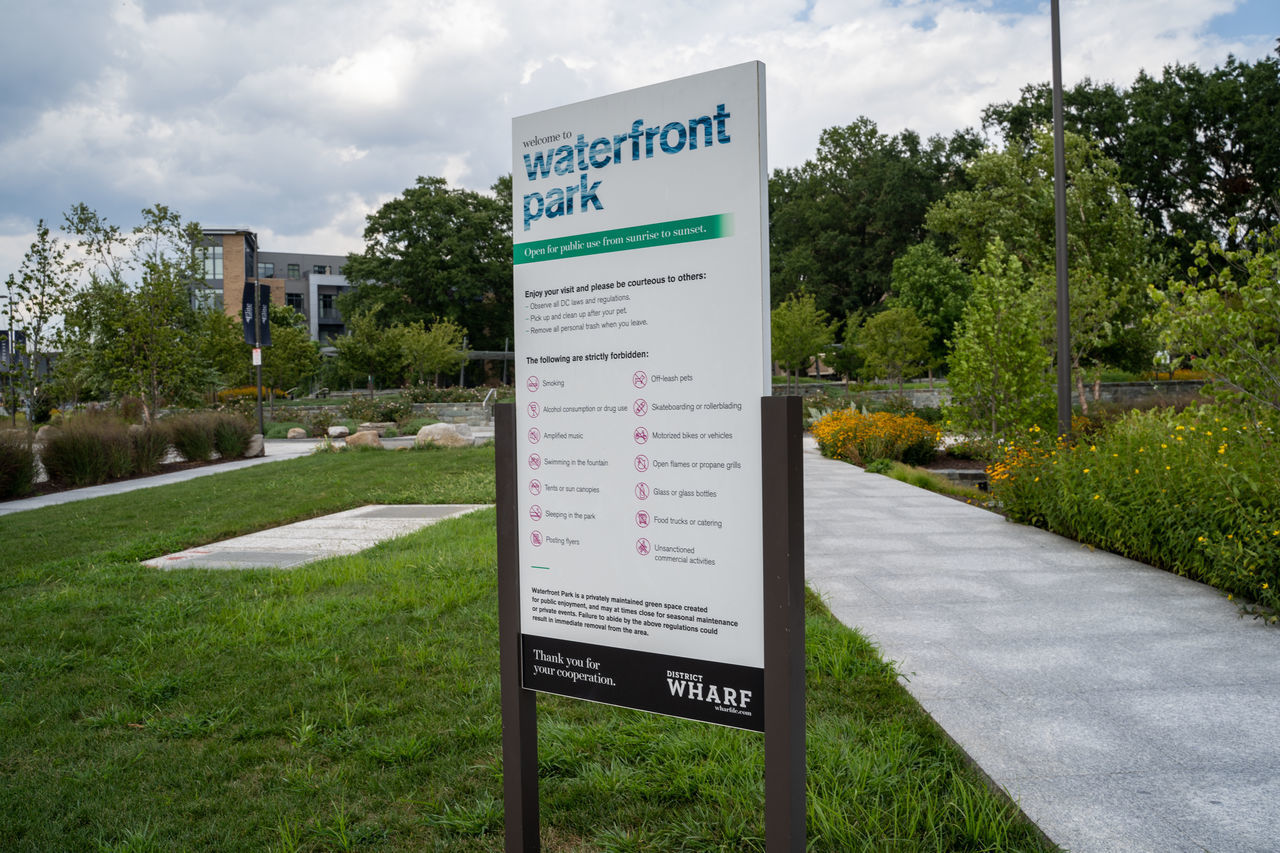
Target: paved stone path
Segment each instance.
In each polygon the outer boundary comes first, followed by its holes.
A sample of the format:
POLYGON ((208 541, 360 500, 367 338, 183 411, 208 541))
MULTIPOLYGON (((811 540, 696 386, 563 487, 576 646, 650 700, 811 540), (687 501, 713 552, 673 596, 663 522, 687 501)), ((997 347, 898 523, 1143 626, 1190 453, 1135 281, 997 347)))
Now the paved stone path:
POLYGON ((371 505, 320 517, 194 548, 146 561, 144 565, 165 569, 240 569, 262 567, 288 568, 322 558, 356 553, 385 540, 410 533, 445 519, 458 517, 489 505, 371 505))
POLYGON ((810 440, 805 453, 806 577, 841 621, 868 634, 899 667, 908 690, 977 764, 1015 799, 1053 841, 1074 853, 1141 853, 1277 851, 1280 842, 1280 629, 1240 616, 1236 606, 1210 587, 1032 528, 1010 523, 993 513, 819 456, 810 440))

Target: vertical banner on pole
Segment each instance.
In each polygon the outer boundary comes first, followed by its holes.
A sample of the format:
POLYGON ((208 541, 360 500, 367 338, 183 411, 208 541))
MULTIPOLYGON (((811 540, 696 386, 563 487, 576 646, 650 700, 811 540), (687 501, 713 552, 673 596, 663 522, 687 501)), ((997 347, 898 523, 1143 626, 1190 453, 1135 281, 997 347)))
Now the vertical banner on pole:
POLYGON ((770 393, 764 66, 748 63, 514 119, 513 126, 513 217, 517 371, 516 478, 522 681, 525 688, 752 730, 764 731, 764 654, 760 397, 770 393))

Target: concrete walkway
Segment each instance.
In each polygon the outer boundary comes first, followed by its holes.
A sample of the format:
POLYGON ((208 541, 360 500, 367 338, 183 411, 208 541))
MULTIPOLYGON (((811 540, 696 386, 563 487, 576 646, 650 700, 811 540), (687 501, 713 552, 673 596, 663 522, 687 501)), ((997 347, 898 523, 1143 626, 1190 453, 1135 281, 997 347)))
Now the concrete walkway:
POLYGON ((1074 853, 1210 851, 1276 851, 1280 846, 1280 630, 1245 617, 1216 590, 1135 562, 1084 547, 1048 532, 1010 523, 992 513, 821 457, 809 440, 805 456, 806 574, 838 619, 866 633, 898 667, 910 692, 989 777, 1006 790, 1053 841, 1074 853))
MULTIPOLYGON (((258 457, 153 476, 63 491, 40 496, 10 501, 0 502, 0 515, 108 495, 125 493, 175 482, 180 482, 262 464, 309 455, 322 443, 321 439, 288 440, 284 439, 268 439, 264 441, 265 455, 258 457)), ((389 449, 399 447, 412 447, 414 435, 394 438, 383 438, 383 445, 389 449)), ((474 427, 473 432, 477 444, 493 439, 493 427, 474 427)), ((334 443, 340 447, 344 442, 339 438, 334 443)))
POLYGON ((204 569, 289 568, 318 559, 356 553, 385 540, 410 533, 445 519, 457 517, 491 505, 369 505, 217 542, 146 561, 142 565, 168 570, 197 568, 204 569))

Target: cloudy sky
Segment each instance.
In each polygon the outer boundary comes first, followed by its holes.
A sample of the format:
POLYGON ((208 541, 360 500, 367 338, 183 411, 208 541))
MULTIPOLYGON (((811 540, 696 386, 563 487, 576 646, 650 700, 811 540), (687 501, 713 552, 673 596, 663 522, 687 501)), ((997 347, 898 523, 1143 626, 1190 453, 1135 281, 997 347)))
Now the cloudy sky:
MULTIPOLYGON (((120 225, 134 225, 140 208, 160 201, 209 227, 251 227, 269 251, 359 252, 365 215, 424 175, 441 175, 457 186, 483 190, 509 171, 511 117, 757 58, 766 64, 770 168, 795 166, 812 156, 820 130, 867 115, 889 134, 908 127, 927 134, 977 126, 984 105, 1016 97, 1020 86, 1051 76, 1048 0, 653 0, 619 3, 600 0, 50 0, 9 4, 0 44, 0 277, 16 270, 39 217, 55 225, 71 204, 82 201, 120 225)), ((1218 65, 1230 54, 1253 61, 1274 50, 1280 31, 1280 5, 1273 0, 1062 0, 1065 74, 1068 85, 1086 76, 1127 85, 1143 67, 1155 73, 1171 61, 1218 65)))

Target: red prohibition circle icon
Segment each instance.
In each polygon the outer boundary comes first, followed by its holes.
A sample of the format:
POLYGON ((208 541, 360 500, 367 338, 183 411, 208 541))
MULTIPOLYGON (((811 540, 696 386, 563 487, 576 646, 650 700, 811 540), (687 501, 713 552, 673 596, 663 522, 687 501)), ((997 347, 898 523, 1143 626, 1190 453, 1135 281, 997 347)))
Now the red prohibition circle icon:
POLYGON ((649 497, 650 489, 647 483, 641 482, 636 484, 634 491, 636 498, 640 500, 645 500, 649 497))
POLYGON ((538 521, 542 519, 543 515, 543 511, 540 505, 535 504, 530 506, 528 513, 531 520, 538 521))
POLYGON ((640 510, 635 515, 635 520, 637 525, 642 528, 647 528, 651 522, 651 517, 647 510, 640 510))
POLYGON ((540 454, 536 453, 531 453, 528 458, 528 464, 531 469, 535 470, 540 469, 542 462, 540 454))
POLYGON ((649 439, 649 435, 648 430, 643 427, 637 427, 633 433, 633 438, 636 444, 645 444, 649 439))
POLYGON ((649 405, 645 399, 636 399, 633 403, 632 409, 635 415, 643 417, 648 413, 649 405))
POLYGON ((539 429, 535 427, 531 427, 528 432, 528 441, 535 444, 539 442, 542 436, 542 435, 539 429))
POLYGON ((530 376, 526 381, 527 390, 532 393, 537 392, 540 386, 540 380, 535 376, 530 376))
POLYGON ((543 543, 543 537, 540 531, 535 530, 531 532, 530 537, 531 544, 536 547, 540 547, 543 543))
POLYGON ((642 370, 638 370, 633 373, 632 381, 634 388, 641 389, 647 386, 648 377, 646 372, 642 370))
POLYGON ((529 492, 535 496, 540 494, 542 490, 542 485, 538 479, 532 479, 529 483, 529 492))
POLYGON ((649 458, 642 454, 640 454, 635 457, 634 464, 637 471, 642 472, 646 472, 649 467, 649 458))
POLYGON ((645 538, 639 538, 636 543, 636 550, 639 555, 646 556, 650 553, 651 545, 649 541, 645 538))
POLYGON ((530 418, 537 418, 539 415, 541 410, 539 404, 536 402, 530 402, 527 407, 527 412, 530 418))

